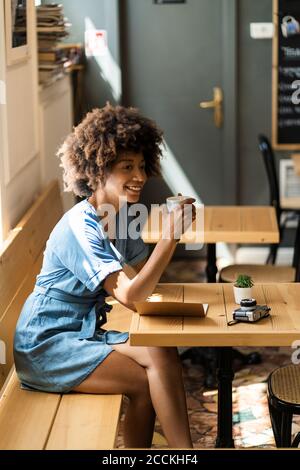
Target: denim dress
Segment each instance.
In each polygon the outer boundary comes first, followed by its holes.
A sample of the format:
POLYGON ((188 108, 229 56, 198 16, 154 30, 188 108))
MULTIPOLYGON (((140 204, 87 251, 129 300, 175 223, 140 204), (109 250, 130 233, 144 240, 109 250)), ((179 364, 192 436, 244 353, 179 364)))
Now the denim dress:
POLYGON ((66 393, 81 383, 113 350, 110 345, 127 342, 129 332, 107 331, 102 327, 106 322, 106 316, 111 308, 105 301, 107 294, 103 286, 103 282, 109 274, 121 270, 124 263, 134 265, 147 257, 148 249, 140 237, 134 240, 130 238, 116 238, 115 246, 107 237, 95 209, 86 198, 66 213, 54 228, 47 242, 41 272, 37 277, 34 289, 27 299, 22 309, 16 328, 14 340, 14 357, 17 374, 24 389, 66 393))

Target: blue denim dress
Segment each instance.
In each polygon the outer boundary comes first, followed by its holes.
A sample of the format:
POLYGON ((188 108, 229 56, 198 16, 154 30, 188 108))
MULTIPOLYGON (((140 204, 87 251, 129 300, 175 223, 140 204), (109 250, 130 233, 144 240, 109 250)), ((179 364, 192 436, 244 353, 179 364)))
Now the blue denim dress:
POLYGON ((14 341, 14 356, 16 369, 22 388, 50 392, 68 392, 78 385, 113 351, 111 344, 124 343, 128 338, 128 332, 108 331, 102 328, 106 321, 106 315, 110 308, 105 302, 106 292, 102 284, 109 274, 121 270, 124 263, 134 265, 146 258, 149 250, 141 239, 116 239, 115 246, 107 238, 95 209, 86 199, 76 205, 64 215, 53 230, 46 244, 42 269, 36 280, 35 288, 24 304, 17 324, 14 341))

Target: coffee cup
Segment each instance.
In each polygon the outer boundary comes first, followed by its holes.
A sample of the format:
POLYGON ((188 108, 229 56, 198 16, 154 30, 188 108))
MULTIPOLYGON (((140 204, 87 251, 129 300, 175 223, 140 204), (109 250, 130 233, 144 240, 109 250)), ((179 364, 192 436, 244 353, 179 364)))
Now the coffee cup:
POLYGON ((182 203, 182 202, 191 198, 188 196, 183 196, 182 195, 178 196, 168 197, 166 200, 167 208, 170 213, 177 205, 183 204, 182 203))

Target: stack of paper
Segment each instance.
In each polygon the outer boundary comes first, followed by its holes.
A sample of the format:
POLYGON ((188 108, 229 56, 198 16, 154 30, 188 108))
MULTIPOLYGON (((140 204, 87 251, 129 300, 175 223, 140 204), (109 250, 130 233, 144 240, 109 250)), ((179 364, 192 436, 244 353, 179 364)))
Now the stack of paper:
POLYGON ((39 79, 40 83, 44 83, 60 77, 71 64, 66 55, 66 49, 61 46, 61 41, 69 34, 68 29, 71 25, 64 16, 63 11, 63 6, 59 4, 47 4, 36 7, 37 15, 38 48, 39 68, 39 79))

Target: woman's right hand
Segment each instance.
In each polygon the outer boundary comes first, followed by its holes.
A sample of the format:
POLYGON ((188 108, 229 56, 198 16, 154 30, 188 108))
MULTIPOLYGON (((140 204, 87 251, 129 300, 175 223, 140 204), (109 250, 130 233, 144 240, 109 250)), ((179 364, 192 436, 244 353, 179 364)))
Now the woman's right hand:
MULTIPOLYGON (((195 199, 193 198, 187 198, 177 205, 169 213, 166 205, 163 210, 162 223, 162 238, 167 239, 173 239, 178 241, 181 237, 188 229, 196 217, 196 209, 194 205, 195 199)), ((180 192, 178 195, 181 196, 180 192)))

